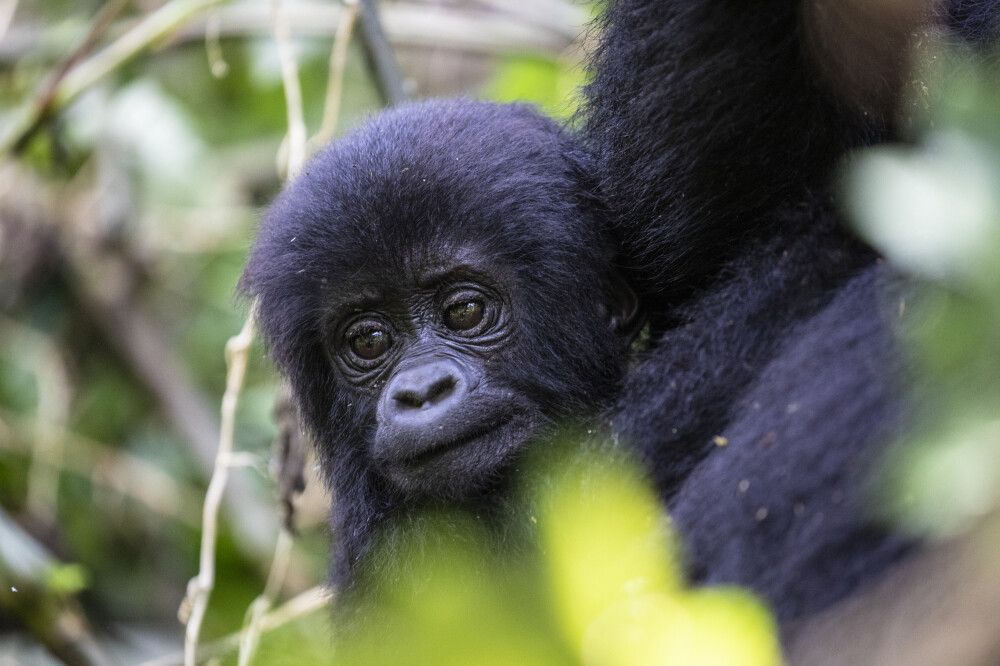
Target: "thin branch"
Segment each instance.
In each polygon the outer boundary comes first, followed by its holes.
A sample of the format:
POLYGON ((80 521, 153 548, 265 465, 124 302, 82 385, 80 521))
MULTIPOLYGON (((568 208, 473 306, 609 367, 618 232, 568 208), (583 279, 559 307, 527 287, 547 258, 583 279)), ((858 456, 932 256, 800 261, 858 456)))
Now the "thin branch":
MULTIPOLYGON (((207 477, 214 474, 215 466, 212 450, 222 438, 220 423, 208 407, 211 401, 198 389, 184 370, 183 363, 167 340, 163 338, 159 324, 129 295, 115 295, 106 281, 102 284, 96 275, 87 274, 86 257, 73 258, 72 265, 78 296, 94 321, 113 347, 155 399, 171 427, 186 440, 207 477)), ((259 495, 248 478, 236 475, 227 485, 231 488, 225 499, 228 514, 240 547, 257 558, 267 553, 274 533, 274 519, 271 508, 259 495)), ((116 260, 102 256, 104 268, 115 266, 116 260)), ((97 260, 90 255, 91 266, 97 260)))
POLYGON ((293 535, 287 528, 283 528, 279 534, 271 567, 264 590, 249 606, 247 612, 239 647, 238 660, 239 666, 249 666, 257 649, 263 630, 263 621, 267 612, 271 607, 282 589, 287 573, 294 540, 293 535))
POLYGON ((20 108, 0 140, 0 155, 18 151, 23 148, 45 118, 63 108, 85 90, 112 72, 151 45, 182 25, 201 12, 225 0, 173 0, 148 16, 103 50, 76 66, 57 82, 47 96, 50 100, 40 107, 35 100, 20 108))
MULTIPOLYGON (((290 40, 290 30, 287 17, 284 11, 283 0, 272 0, 272 16, 274 27, 274 36, 278 49, 287 108, 288 136, 288 158, 287 179, 291 180, 302 170, 306 157, 307 130, 304 119, 301 88, 298 67, 290 40)), ((263 617, 272 606, 284 584, 293 543, 293 536, 286 524, 281 530, 276 543, 270 571, 263 591, 248 607, 239 647, 238 666, 249 666, 259 643, 263 617)))
POLYGON ((220 435, 215 468, 207 491, 203 512, 203 526, 198 575, 190 581, 182 611, 189 610, 185 635, 185 665, 192 666, 196 664, 197 648, 201 627, 215 580, 215 550, 218 528, 219 511, 230 469, 228 459, 233 449, 236 411, 246 372, 254 331, 255 311, 252 310, 240 332, 226 343, 227 374, 225 391, 222 402, 220 435))
MULTIPOLYGON (((227 343, 227 385, 222 406, 222 422, 216 466, 206 495, 199 574, 189 584, 182 615, 189 611, 185 640, 185 665, 194 666, 201 627, 214 584, 215 548, 219 505, 224 494, 234 446, 235 411, 246 370, 249 349, 252 344, 256 304, 247 319, 241 332, 227 343)), ((272 0, 272 18, 281 66, 288 115, 288 179, 293 178, 304 166, 306 151, 306 132, 298 70, 290 41, 290 30, 281 0, 272 0)), ((250 659, 256 647, 261 618, 272 603, 284 580, 291 548, 291 534, 283 529, 277 541, 272 566, 264 593, 248 608, 248 637, 240 652, 241 664, 250 659)))
MULTIPOLYGON (((325 586, 315 586, 294 597, 264 616, 259 624, 262 635, 268 633, 300 619, 331 604, 331 594, 325 586)), ((200 646, 196 656, 199 661, 222 658, 239 648, 243 637, 243 630, 200 646)), ((139 666, 179 666, 185 663, 183 655, 175 654, 144 662, 139 666)))
POLYGON ((33 113, 35 120, 31 127, 26 130, 13 149, 16 152, 21 150, 50 114, 60 85, 68 73, 85 57, 90 53, 118 15, 128 5, 130 0, 110 0, 101 7, 81 42, 55 69, 35 99, 33 113))
MULTIPOLYGON (((586 14, 574 5, 568 5, 573 11, 559 13, 561 20, 552 17, 544 26, 527 18, 519 11, 515 14, 469 7, 436 6, 402 1, 384 5, 380 11, 385 32, 394 46, 440 49, 483 55, 505 55, 522 53, 526 51, 559 54, 581 37, 587 22, 586 14)), ((220 7, 212 13, 218 17, 220 39, 268 37, 273 29, 267 4, 252 0, 242 0, 220 7)), ((300 0, 286 8, 293 36, 326 39, 336 31, 345 8, 328 0, 300 0)), ((4 42, 0 42, 0 62, 13 63, 28 53, 41 60, 59 57, 52 45, 59 41, 54 29, 27 25, 14 25, 4 42)), ((205 40, 206 19, 195 19, 181 27, 171 37, 170 46, 205 40)), ((135 26, 135 21, 123 20, 110 30, 110 34, 119 35, 135 26)), ((74 32, 73 25, 59 27, 59 35, 74 32)), ((517 11, 527 4, 508 6, 517 11)))
POLYGON ((18 0, 5 0, 0 7, 0 41, 5 36, 16 12, 18 5, 18 0))
POLYGON ((379 13, 374 0, 358 0, 360 7, 361 33, 360 38, 365 55, 375 79, 376 86, 384 103, 389 106, 394 106, 406 100, 409 96, 406 83, 396 60, 395 55, 383 29, 379 13))
POLYGON ((220 37, 220 19, 219 14, 217 11, 210 14, 205 23, 205 40, 206 54, 209 64, 211 74, 217 79, 225 77, 229 69, 228 65, 223 56, 220 37))
POLYGON ((272 0, 272 17, 274 29, 274 36, 277 46, 281 67, 282 78, 287 110, 288 138, 287 180, 291 180, 298 174, 304 164, 306 155, 306 129, 303 113, 302 96, 297 63, 294 56, 290 39, 290 29, 287 16, 284 9, 282 0, 272 0))
POLYGON ((47 340, 40 352, 41 358, 36 376, 38 395, 33 453, 29 469, 26 504, 29 512, 50 525, 55 523, 59 492, 60 472, 65 446, 63 427, 68 419, 72 393, 67 370, 58 350, 47 340))
POLYGON ((323 117, 320 129, 309 143, 315 148, 321 147, 334 138, 339 117, 343 88, 343 83, 352 32, 358 12, 359 6, 357 0, 345 1, 330 54, 328 80, 323 117))

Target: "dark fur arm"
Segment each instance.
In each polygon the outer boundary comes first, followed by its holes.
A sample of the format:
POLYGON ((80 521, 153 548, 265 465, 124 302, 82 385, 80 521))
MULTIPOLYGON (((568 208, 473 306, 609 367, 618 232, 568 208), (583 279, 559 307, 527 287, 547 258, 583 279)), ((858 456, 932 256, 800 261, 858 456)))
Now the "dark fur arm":
POLYGON ((888 138, 898 89, 908 66, 909 37, 933 23, 950 27, 963 39, 980 43, 997 35, 998 0, 915 0, 911 3, 807 0, 616 0, 606 14, 584 118, 584 133, 597 157, 603 188, 615 216, 628 260, 645 295, 659 302, 678 300, 714 274, 727 258, 742 251, 748 237, 768 235, 775 220, 768 212, 788 202, 801 201, 805 193, 828 192, 832 171, 849 149, 888 138))
POLYGON ((596 58, 585 129, 600 162, 604 191, 617 214, 626 250, 648 293, 670 297, 687 290, 697 279, 713 272, 728 255, 772 221, 762 215, 783 201, 800 199, 805 191, 827 181, 832 165, 847 147, 863 142, 872 132, 858 115, 829 95, 815 75, 804 45, 800 3, 787 0, 748 2, 741 0, 618 0, 607 14, 604 36, 596 58))

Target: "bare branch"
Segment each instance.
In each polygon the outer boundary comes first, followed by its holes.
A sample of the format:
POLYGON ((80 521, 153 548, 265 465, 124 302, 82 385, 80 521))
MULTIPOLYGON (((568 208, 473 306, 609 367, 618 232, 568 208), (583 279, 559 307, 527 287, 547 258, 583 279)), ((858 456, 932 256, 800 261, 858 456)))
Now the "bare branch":
MULTIPOLYGON (((509 5, 504 13, 467 7, 434 6, 409 2, 394 2, 381 8, 382 23, 390 42, 395 46, 443 49, 479 54, 509 54, 531 52, 559 54, 580 37, 587 20, 586 13, 577 6, 567 3, 567 9, 549 17, 543 26, 519 11, 528 4, 509 5)), ((219 21, 219 38, 263 37, 271 34, 272 26, 267 5, 253 0, 243 0, 218 8, 212 15, 219 21)), ((286 9, 293 37, 327 38, 337 30, 345 8, 325 0, 300 0, 286 9)), ((46 36, 49 29, 26 25, 13 27, 5 41, 0 44, 0 62, 13 62, 28 53, 41 57, 58 57, 51 45, 58 41, 46 36)), ((196 19, 182 27, 172 36, 171 45, 204 40, 207 19, 196 19)), ((121 34, 135 26, 129 20, 110 29, 110 34, 121 34)), ((62 35, 70 28, 59 27, 62 35)))
POLYGON ((287 109, 288 127, 287 140, 288 144, 287 177, 290 180, 298 174, 305 162, 306 150, 306 129, 303 114, 302 96, 297 63, 294 57, 290 40, 290 29, 287 17, 284 11, 282 0, 271 0, 272 16, 274 36, 278 50, 287 109))
POLYGON ((360 16, 361 30, 360 39, 369 67, 373 74, 377 88, 384 103, 389 106, 394 106, 406 100, 409 96, 409 91, 390 44, 383 29, 379 12, 374 0, 357 0, 360 6, 360 16))
POLYGON ((321 147, 334 138, 338 121, 343 89, 343 82, 351 36, 358 12, 358 4, 355 0, 350 2, 345 2, 343 11, 337 25, 337 30, 331 50, 328 79, 323 118, 320 129, 310 142, 315 149, 321 147))
POLYGON ((46 116, 63 108, 85 90, 134 57, 146 48, 182 25, 201 12, 225 0, 172 0, 134 26, 114 42, 84 62, 80 63, 59 79, 47 94, 43 105, 33 100, 16 112, 13 120, 0 139, 0 155, 19 150, 24 146, 46 116))
POLYGON ((190 581, 182 611, 189 610, 185 635, 185 665, 192 666, 196 664, 197 647, 202 624, 215 579, 215 550, 218 528, 219 511, 230 469, 228 459, 233 450, 236 410, 248 363, 249 351, 253 340, 255 315, 252 310, 240 332, 226 343, 227 372, 226 387, 222 402, 220 435, 215 468, 207 491, 203 512, 201 545, 198 575, 190 581))
MULTIPOLYGON (((323 586, 316 586, 294 597, 263 617, 260 623, 260 630, 263 635, 300 619, 329 605, 332 599, 329 590, 323 586)), ((240 647, 243 634, 243 630, 201 646, 196 653, 198 661, 222 658, 240 647)), ((184 663, 183 655, 175 654, 145 662, 139 666, 179 666, 184 663)))
POLYGON ((262 632, 265 615, 272 605, 283 587, 289 564, 293 543, 293 534, 286 528, 280 532, 276 546, 271 568, 264 590, 248 607, 239 646, 238 661, 239 666, 249 666, 257 649, 262 632))
POLYGON ((115 18, 127 5, 130 0, 109 0, 99 11, 81 42, 55 69, 33 102, 34 123, 22 134, 13 147, 13 151, 17 152, 21 150, 34 133, 50 114, 56 99, 61 82, 77 63, 89 54, 115 18))
MULTIPOLYGON (((287 179, 291 180, 300 172, 305 162, 307 133, 303 113, 302 96, 297 63, 293 54, 287 17, 284 12, 283 0, 272 0, 272 15, 274 26, 274 34, 281 62, 282 76, 287 108, 288 124, 288 158, 287 179)), ((276 543, 270 571, 263 591, 248 607, 239 647, 238 666, 249 666, 259 642, 263 617, 271 607, 283 587, 292 550, 293 538, 287 522, 280 532, 276 543)))

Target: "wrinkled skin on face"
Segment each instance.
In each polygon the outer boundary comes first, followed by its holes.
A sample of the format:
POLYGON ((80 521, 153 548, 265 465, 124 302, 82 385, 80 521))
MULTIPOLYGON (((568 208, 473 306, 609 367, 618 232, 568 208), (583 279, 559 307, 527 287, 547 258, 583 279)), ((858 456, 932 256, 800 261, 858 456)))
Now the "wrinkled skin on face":
POLYGON ((518 338, 511 294, 505 287, 511 279, 466 249, 408 267, 408 277, 387 289, 382 276, 357 276, 366 298, 333 304, 326 330, 332 364, 362 399, 368 398, 374 411, 374 430, 363 444, 376 470, 395 487, 410 495, 460 496, 483 485, 529 439, 547 416, 537 402, 513 389, 513 383, 491 368, 504 359, 514 363, 518 338))
POLYGON ((557 125, 524 106, 452 101, 408 105, 384 114, 320 154, 274 204, 263 223, 244 276, 243 291, 259 300, 259 321, 273 358, 293 388, 334 496, 334 581, 342 584, 383 523, 417 506, 478 502, 500 492, 507 474, 527 447, 539 441, 551 423, 595 414, 615 394, 638 318, 634 294, 613 269, 615 242, 608 236, 584 156, 557 125))

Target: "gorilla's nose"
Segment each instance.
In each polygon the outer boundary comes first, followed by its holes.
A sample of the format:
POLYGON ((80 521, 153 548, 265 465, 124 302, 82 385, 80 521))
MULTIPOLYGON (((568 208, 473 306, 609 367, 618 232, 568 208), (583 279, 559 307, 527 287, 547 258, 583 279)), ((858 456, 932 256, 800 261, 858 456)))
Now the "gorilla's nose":
POLYGON ((401 371, 391 380, 385 393, 383 408, 383 416, 398 426, 411 427, 425 425, 433 422, 442 416, 461 401, 468 391, 468 383, 457 363, 449 360, 437 360, 401 371))

